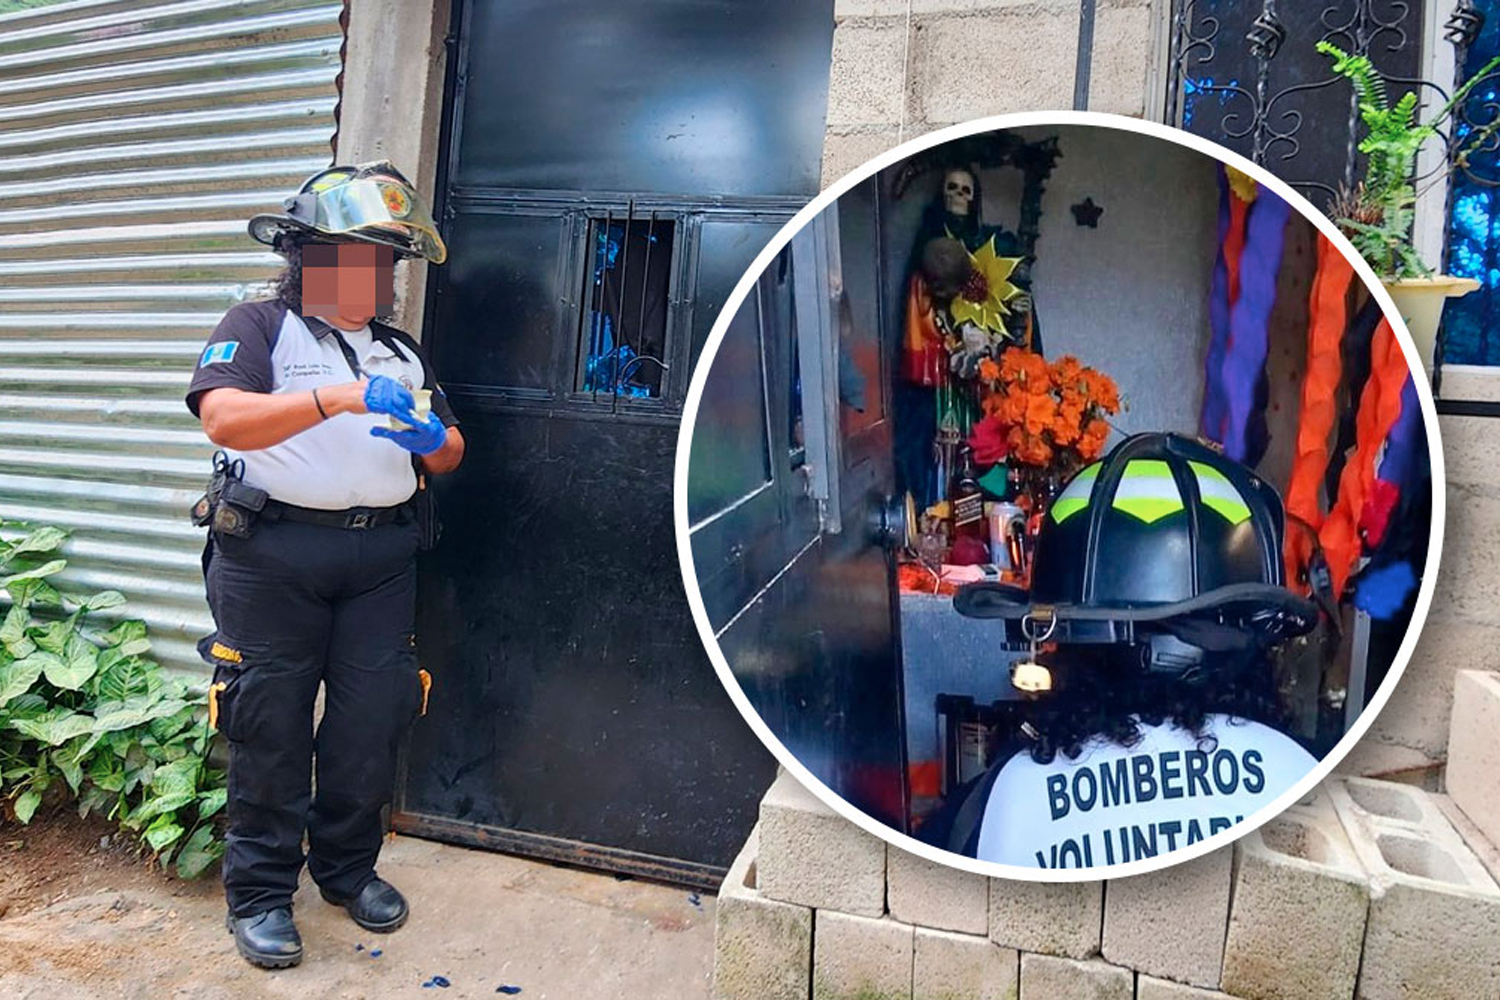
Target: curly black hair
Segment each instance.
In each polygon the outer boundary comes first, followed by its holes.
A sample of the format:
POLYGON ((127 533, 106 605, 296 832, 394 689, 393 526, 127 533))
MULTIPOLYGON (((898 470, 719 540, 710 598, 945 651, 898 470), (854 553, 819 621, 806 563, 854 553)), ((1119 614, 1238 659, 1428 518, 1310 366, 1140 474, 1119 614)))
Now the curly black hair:
MULTIPOLYGON (((309 242, 323 242, 284 234, 276 238, 275 251, 285 259, 282 271, 269 283, 271 297, 279 301, 294 313, 301 314, 303 299, 303 248, 309 242)), ((386 320, 395 315, 398 304, 394 295, 391 304, 387 309, 382 310, 373 318, 386 320)))
POLYGON ((1059 680, 1056 690, 1035 702, 1024 715, 1034 736, 1028 753, 1039 764, 1051 763, 1059 753, 1077 760, 1091 741, 1101 739, 1130 749, 1143 739, 1143 727, 1167 724, 1191 734, 1210 753, 1216 741, 1205 730, 1209 716, 1219 714, 1284 729, 1285 715, 1278 698, 1267 651, 1210 654, 1212 659, 1200 673, 1188 678, 1145 671, 1137 648, 1073 646, 1043 658, 1059 680))

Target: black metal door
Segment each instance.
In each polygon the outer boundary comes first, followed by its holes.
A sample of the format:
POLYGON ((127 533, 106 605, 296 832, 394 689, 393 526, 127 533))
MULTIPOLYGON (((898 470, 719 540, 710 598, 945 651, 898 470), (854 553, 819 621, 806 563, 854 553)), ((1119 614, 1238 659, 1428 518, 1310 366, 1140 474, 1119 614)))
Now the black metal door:
POLYGON ((795 758, 848 802, 903 832, 909 810, 894 559, 880 532, 895 488, 887 351, 882 343, 878 198, 873 178, 849 193, 795 238, 737 311, 710 370, 695 425, 689 473, 688 506, 695 569, 710 621, 734 675, 761 718, 795 758))
POLYGON ((817 190, 832 29, 832 2, 527 0, 463 5, 448 113, 440 197, 451 262, 432 273, 426 337, 470 444, 463 468, 438 484, 446 536, 422 567, 419 621, 423 662, 435 677, 429 712, 413 733, 396 826, 435 837, 706 885, 715 884, 753 823, 758 799, 773 776, 772 760, 735 712, 704 655, 683 594, 671 521, 671 477, 681 407, 692 362, 732 285, 775 231, 817 190))

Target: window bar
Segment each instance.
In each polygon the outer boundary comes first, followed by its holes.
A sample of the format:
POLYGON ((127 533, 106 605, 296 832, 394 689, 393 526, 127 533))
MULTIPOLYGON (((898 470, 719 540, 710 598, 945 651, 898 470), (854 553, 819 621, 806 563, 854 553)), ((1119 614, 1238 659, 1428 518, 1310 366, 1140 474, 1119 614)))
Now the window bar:
POLYGON ((590 328, 590 336, 584 362, 584 376, 592 392, 591 402, 597 402, 598 386, 597 375, 589 371, 589 364, 596 361, 603 336, 604 324, 598 307, 606 301, 605 293, 607 286, 610 234, 612 227, 612 210, 607 208, 602 233, 603 239, 602 254, 597 231, 588 255, 591 265, 598 268, 599 278, 591 282, 591 292, 587 306, 590 328))
MULTIPOLYGON (((640 345, 645 347, 644 326, 650 278, 650 266, 654 237, 654 228, 656 220, 657 210, 652 208, 649 218, 645 255, 643 265, 643 275, 638 314, 638 336, 640 345)), ((638 347, 636 357, 631 359, 629 370, 633 372, 634 368, 643 363, 646 357, 638 347)), ((661 363, 659 359, 649 358, 657 363, 661 363)))
POLYGON ((632 197, 627 203, 627 212, 620 246, 621 274, 619 285, 619 307, 613 321, 615 332, 615 342, 610 350, 611 362, 609 369, 612 391, 611 411, 617 412, 621 378, 621 360, 623 356, 623 348, 627 346, 623 321, 625 310, 625 298, 628 293, 628 271, 630 255, 630 246, 629 241, 633 217, 634 202, 632 197))

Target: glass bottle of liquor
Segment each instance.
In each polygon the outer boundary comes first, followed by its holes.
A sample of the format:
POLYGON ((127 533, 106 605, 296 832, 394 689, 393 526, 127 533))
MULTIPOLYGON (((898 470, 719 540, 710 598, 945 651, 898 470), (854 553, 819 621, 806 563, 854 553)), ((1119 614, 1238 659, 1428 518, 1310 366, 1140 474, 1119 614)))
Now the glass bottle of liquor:
MULTIPOLYGON (((984 497, 975 466, 972 448, 966 443, 959 446, 956 457, 954 471, 949 484, 948 495, 951 524, 950 539, 955 556, 961 558, 969 550, 978 551, 982 556, 987 555, 985 544, 984 497), (964 539, 972 540, 965 544, 964 539)), ((985 561, 982 557, 975 561, 985 561)))

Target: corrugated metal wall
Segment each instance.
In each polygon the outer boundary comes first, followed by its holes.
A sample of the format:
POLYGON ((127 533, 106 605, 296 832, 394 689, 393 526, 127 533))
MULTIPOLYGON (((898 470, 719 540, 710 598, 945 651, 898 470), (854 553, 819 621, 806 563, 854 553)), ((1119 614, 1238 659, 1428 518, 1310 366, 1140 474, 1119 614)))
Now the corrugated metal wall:
POLYGON ((72 530, 68 568, 58 585, 79 590, 118 589, 129 598, 123 612, 151 624, 157 658, 171 666, 201 670, 192 643, 210 628, 199 566, 203 534, 188 523, 187 512, 207 476, 211 447, 181 402, 201 345, 222 313, 235 302, 257 294, 279 260, 246 236, 245 221, 251 213, 273 209, 303 178, 330 163, 342 35, 339 2, 300 0, 144 2, 140 0, 80 0, 0 17, 0 518, 55 524, 72 530))

